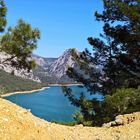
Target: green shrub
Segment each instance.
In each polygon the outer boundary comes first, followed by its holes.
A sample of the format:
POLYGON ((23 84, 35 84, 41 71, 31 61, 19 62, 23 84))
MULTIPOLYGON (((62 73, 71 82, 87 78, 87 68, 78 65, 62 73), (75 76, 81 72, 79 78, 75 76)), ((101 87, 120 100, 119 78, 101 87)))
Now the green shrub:
POLYGON ((112 95, 110 95, 106 96, 105 101, 105 102, 109 108, 110 110, 111 112, 111 110, 116 112, 118 114, 131 113, 135 111, 140 111, 140 87, 139 85, 138 89, 131 88, 125 89, 119 89, 112 95))

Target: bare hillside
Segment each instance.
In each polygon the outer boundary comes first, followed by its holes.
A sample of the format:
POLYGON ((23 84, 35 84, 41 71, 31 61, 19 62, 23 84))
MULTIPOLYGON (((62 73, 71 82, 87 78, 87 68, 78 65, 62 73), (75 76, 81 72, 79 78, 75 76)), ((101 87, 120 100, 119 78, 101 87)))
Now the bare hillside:
POLYGON ((81 125, 75 126, 73 127, 60 125, 58 124, 48 122, 40 119, 32 115, 29 111, 22 108, 10 102, 0 98, 0 140, 140 140, 140 112, 134 113, 129 115, 121 116, 119 117, 123 120, 124 118, 124 125, 117 126, 113 127, 85 127, 81 125))

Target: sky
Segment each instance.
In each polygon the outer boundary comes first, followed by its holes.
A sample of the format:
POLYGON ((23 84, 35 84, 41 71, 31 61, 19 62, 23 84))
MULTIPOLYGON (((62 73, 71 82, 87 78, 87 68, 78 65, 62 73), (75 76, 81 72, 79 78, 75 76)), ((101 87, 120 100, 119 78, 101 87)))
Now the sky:
POLYGON ((102 32, 102 23, 96 21, 94 16, 94 12, 97 11, 102 11, 102 0, 5 0, 8 10, 7 18, 8 22, 8 26, 12 26, 16 25, 17 21, 20 19, 22 19, 29 23, 35 28, 37 27, 40 30, 41 34, 41 38, 38 42, 38 48, 33 52, 36 54, 45 57, 57 57, 61 55, 66 49, 72 48, 76 48, 80 51, 82 51, 86 48, 91 48, 91 47, 88 43, 87 38, 92 36, 93 37, 97 37, 100 35, 98 34, 102 32))

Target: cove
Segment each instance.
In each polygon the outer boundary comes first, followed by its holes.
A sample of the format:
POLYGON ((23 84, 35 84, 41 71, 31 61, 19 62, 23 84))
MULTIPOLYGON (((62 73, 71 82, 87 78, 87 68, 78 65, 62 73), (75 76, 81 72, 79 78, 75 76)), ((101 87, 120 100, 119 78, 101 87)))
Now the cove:
MULTIPOLYGON (((27 109, 31 109, 32 114, 33 114, 38 117, 39 117, 48 121, 69 122, 73 122, 74 121, 73 116, 73 114, 80 110, 76 107, 72 105, 71 104, 67 97, 65 96, 61 87, 59 86, 53 86, 49 88, 42 91, 40 91, 28 94, 17 94, 6 97, 3 97, 6 99, 22 107, 27 109)), ((77 86, 69 86, 72 90, 76 97, 79 97, 82 91, 87 98, 93 98, 94 97, 99 99, 100 101, 101 97, 99 94, 92 95, 92 97, 91 96, 89 92, 87 92, 86 88, 77 86)))

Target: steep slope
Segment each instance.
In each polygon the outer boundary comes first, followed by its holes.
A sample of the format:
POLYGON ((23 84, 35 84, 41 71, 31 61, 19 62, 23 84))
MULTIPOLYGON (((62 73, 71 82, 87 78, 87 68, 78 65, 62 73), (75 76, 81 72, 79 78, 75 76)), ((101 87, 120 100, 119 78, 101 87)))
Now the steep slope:
MULTIPOLYGON (((18 70, 14 68, 8 63, 4 65, 2 64, 0 64, 0 69, 5 71, 9 73, 13 73, 14 71, 14 75, 21 77, 25 79, 29 79, 34 81, 46 83, 53 83, 51 84, 60 83, 74 83, 74 81, 70 79, 66 76, 66 73, 68 66, 74 67, 74 63, 71 56, 71 49, 68 49, 70 50, 66 50, 59 58, 46 58, 36 55, 33 54, 32 57, 36 62, 37 66, 33 71, 29 72, 23 69, 18 70)), ((0 55, 0 61, 2 61, 7 58, 10 57, 4 53, 1 52, 0 55)))
POLYGON ((74 67, 75 64, 73 60, 72 61, 71 50, 73 49, 69 49, 65 51, 55 62, 50 65, 49 69, 49 73, 52 77, 54 75, 55 76, 59 78, 60 78, 65 75, 68 68, 69 67, 74 67))
POLYGON ((135 113, 129 116, 128 114, 126 119, 130 118, 128 119, 136 118, 128 124, 123 125, 114 127, 84 127, 81 125, 74 126, 70 127, 71 126, 65 126, 53 123, 48 122, 40 119, 32 115, 29 111, 22 108, 10 102, 0 98, 0 140, 139 140, 140 138, 140 112, 135 113))
MULTIPOLYGON (((47 83, 50 81, 51 82, 52 77, 47 77, 49 76, 48 71, 48 67, 56 60, 58 59, 56 58, 46 58, 36 55, 34 55, 32 56, 35 61, 36 61, 37 66, 33 71, 33 73, 36 77, 40 77, 38 78, 42 81, 40 82, 47 83)), ((54 79, 53 81, 55 81, 54 79)))
MULTIPOLYGON (((34 75, 33 74, 31 70, 31 72, 27 72, 27 70, 23 69, 18 70, 13 67, 7 62, 7 64, 4 64, 4 65, 0 63, 0 69, 5 71, 9 73, 13 73, 14 71, 14 75, 21 77, 25 79, 29 79, 35 81, 40 82, 40 79, 34 75)), ((5 59, 9 58, 9 55, 4 54, 6 53, 0 52, 0 61, 4 61, 5 59)))
MULTIPOLYGON (((59 58, 45 58, 35 55, 33 55, 33 59, 35 60, 37 64, 37 67, 34 71, 33 69, 33 74, 38 77, 41 81, 41 82, 49 84, 68 84, 75 83, 75 81, 74 81, 67 76, 66 73, 66 72, 68 68, 68 66, 73 67, 75 66, 75 64, 73 60, 72 59, 71 53, 71 49, 66 50, 59 58)), ((78 51, 77 52, 78 54, 78 51)))
POLYGON ((24 79, 20 77, 12 75, 2 70, 0 70, 0 94, 12 92, 21 91, 26 91, 30 90, 39 89, 43 87, 43 84, 27 79, 24 79))
POLYGON ((36 62, 37 65, 45 69, 46 68, 47 68, 56 60, 58 59, 56 58, 46 58, 36 55, 33 54, 32 57, 36 62))

